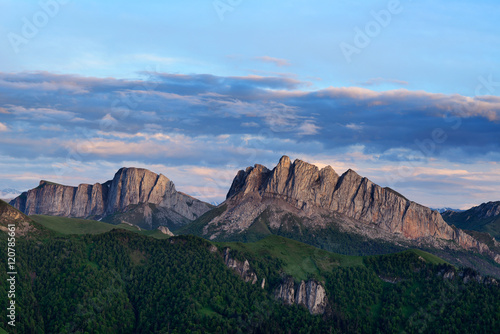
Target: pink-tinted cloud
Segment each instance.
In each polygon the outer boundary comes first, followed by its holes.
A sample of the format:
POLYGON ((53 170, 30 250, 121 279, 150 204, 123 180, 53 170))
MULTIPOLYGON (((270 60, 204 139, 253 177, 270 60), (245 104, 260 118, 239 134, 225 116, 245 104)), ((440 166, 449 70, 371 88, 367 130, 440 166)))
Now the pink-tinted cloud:
POLYGON ((277 66, 281 67, 285 66, 289 66, 291 65, 289 61, 285 59, 277 58, 266 56, 263 56, 259 57, 255 57, 254 59, 267 63, 271 63, 277 66))

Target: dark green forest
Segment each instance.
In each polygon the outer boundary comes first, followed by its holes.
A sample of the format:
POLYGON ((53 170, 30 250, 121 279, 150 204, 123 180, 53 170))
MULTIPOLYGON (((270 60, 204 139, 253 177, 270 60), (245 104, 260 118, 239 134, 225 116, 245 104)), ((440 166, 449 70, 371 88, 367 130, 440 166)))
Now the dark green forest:
MULTIPOLYGON (((283 277, 288 274, 284 260, 260 248, 259 253, 246 254, 243 248, 234 254, 240 258, 248 258, 258 277, 266 277, 269 283, 263 290, 259 284, 246 283, 224 264, 222 256, 223 244, 215 253, 209 250, 212 243, 194 236, 183 236, 160 240, 123 230, 113 230, 106 233, 94 235, 64 236, 48 233, 28 238, 18 238, 16 247, 18 279, 16 293, 17 316, 15 328, 8 326, 6 316, 2 316, 0 326, 11 333, 402 333, 496 333, 500 325, 500 288, 489 281, 485 283, 473 270, 458 269, 448 264, 425 260, 415 252, 410 251, 389 255, 364 257, 355 265, 320 266, 309 275, 319 280, 325 286, 330 305, 324 315, 312 315, 302 306, 285 306, 273 298, 273 290, 283 277), (444 279, 443 274, 454 272, 454 279, 444 279)), ((7 306, 6 284, 0 286, 0 306, 4 311, 7 306)), ((0 231, 0 249, 6 249, 7 235, 0 231)), ((6 271, 0 271, 0 281, 6 282, 6 271)), ((6 268, 6 257, 1 256, 2 266, 6 268)))

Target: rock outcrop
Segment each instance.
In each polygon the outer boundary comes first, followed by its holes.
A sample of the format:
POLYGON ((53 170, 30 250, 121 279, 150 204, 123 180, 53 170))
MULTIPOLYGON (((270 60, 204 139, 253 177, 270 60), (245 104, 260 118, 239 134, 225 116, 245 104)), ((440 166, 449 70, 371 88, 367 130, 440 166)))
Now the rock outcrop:
MULTIPOLYGON (((311 218, 310 221, 316 223, 321 221, 326 214, 338 214, 360 223, 408 240, 430 239, 435 240, 453 240, 462 248, 473 250, 489 255, 500 263, 500 258, 491 253, 487 246, 460 230, 447 224, 438 212, 409 200, 392 189, 381 187, 350 169, 340 176, 329 166, 321 169, 313 165, 297 159, 292 163, 288 156, 283 156, 276 167, 270 170, 260 164, 238 172, 227 195, 226 203, 228 207, 226 212, 212 221, 214 225, 219 224, 226 233, 235 233, 247 229, 265 209, 269 203, 285 203, 292 209, 283 210, 295 210, 297 214, 311 218)), ((281 216, 274 220, 270 217, 270 224, 280 225, 281 216)))
POLYGON ((170 236, 174 236, 174 234, 168 229, 169 228, 165 226, 161 226, 157 228, 160 232, 166 235, 170 236))
POLYGON ((256 274, 251 268, 248 260, 240 261, 233 258, 230 254, 230 248, 226 248, 224 251, 224 261, 226 266, 232 269, 246 282, 250 282, 251 284, 255 284, 258 279, 256 274))
MULTIPOLYGON (((28 215, 38 214, 71 217, 100 219, 118 212, 126 212, 132 205, 153 204, 161 208, 166 208, 177 215, 171 215, 176 218, 186 220, 179 223, 185 223, 200 216, 211 208, 209 204, 198 200, 181 192, 177 192, 173 183, 168 178, 161 174, 156 174, 146 169, 134 168, 122 168, 115 175, 113 179, 102 184, 98 183, 93 185, 82 184, 77 187, 66 186, 45 181, 41 181, 38 187, 22 194, 10 202, 11 205, 28 215)), ((144 217, 148 215, 148 208, 144 208, 144 217)))
POLYGON ((498 286, 499 284, 498 280, 493 277, 489 276, 483 276, 478 272, 470 268, 463 268, 458 270, 452 267, 441 270, 438 274, 438 276, 442 276, 443 279, 448 280, 453 280, 457 279, 462 280, 462 282, 466 284, 470 282, 476 282, 480 284, 498 286))
POLYGON ((328 304, 328 301, 325 289, 320 283, 313 279, 306 281, 301 281, 297 285, 292 277, 288 277, 274 290, 274 297, 280 300, 287 305, 292 305, 294 304, 301 305, 307 308, 311 314, 323 314, 325 311, 328 304))
POLYGON ((9 227, 15 226, 15 235, 23 237, 28 236, 33 233, 39 232, 37 227, 34 225, 32 220, 24 214, 18 210, 1 200, 0 201, 0 231, 9 232, 9 227))

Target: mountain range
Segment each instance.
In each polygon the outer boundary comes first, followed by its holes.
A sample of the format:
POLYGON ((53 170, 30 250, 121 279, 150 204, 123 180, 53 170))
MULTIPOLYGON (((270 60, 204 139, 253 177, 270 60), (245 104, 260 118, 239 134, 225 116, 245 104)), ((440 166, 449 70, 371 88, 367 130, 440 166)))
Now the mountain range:
POLYGON ((147 229, 155 229, 160 226, 166 226, 174 229, 187 223, 211 209, 213 206, 176 190, 174 183, 162 174, 157 174, 145 169, 135 168, 121 168, 115 175, 113 179, 101 184, 97 183, 93 185, 81 184, 77 187, 66 186, 42 180, 38 187, 25 192, 10 202, 11 205, 27 215, 47 215, 84 218, 107 221, 113 223, 129 223, 147 229))
MULTIPOLYGON (((351 169, 339 176, 329 165, 322 169, 298 159, 293 162, 284 155, 272 170, 257 164, 237 172, 224 202, 215 207, 177 191, 172 181, 160 174, 137 168, 122 168, 107 183, 72 187, 41 180, 39 186, 22 194, 8 204, 0 200, 0 234, 11 233, 10 226, 15 225, 18 287, 18 321, 13 333, 106 332, 141 333, 191 332, 224 333, 312 333, 475 332, 496 333, 496 322, 500 298, 500 244, 488 234, 477 230, 491 225, 499 214, 498 203, 490 203, 453 217, 461 228, 448 224, 438 212, 409 200, 392 189, 380 187, 351 169)), ((0 284, 0 306, 8 303, 6 286, 0 284)), ((2 318, 0 322, 0 334, 9 324, 2 318)), ((8 248, 7 238, 0 238, 0 247, 8 248)), ((0 270, 0 280, 7 280, 7 273, 0 270)), ((0 264, 6 268, 7 260, 3 257, 0 264)))
POLYGON ((365 248, 360 251, 359 255, 370 253, 383 253, 397 250, 394 246, 405 248, 410 247, 428 247, 439 249, 471 250, 487 256, 500 264, 500 255, 492 251, 485 243, 481 242, 462 230, 446 223, 438 212, 409 200, 390 188, 382 188, 350 169, 340 176, 329 166, 322 169, 298 159, 293 162, 284 155, 272 170, 258 164, 238 172, 227 195, 226 201, 191 224, 183 228, 181 232, 194 234, 213 240, 236 240, 249 241, 271 234, 277 234, 333 251, 342 252, 342 235, 349 235, 350 239, 357 238, 357 243, 365 248))
POLYGON ((447 211, 460 212, 462 212, 466 210, 457 209, 446 207, 442 208, 430 208, 433 210, 437 211, 441 214, 447 211))
POLYGON ((255 241, 272 234, 280 235, 333 251, 362 255, 367 254, 380 254, 412 247, 474 251, 500 263, 500 255, 494 251, 498 245, 495 239, 489 243, 475 238, 461 229, 448 224, 439 213, 406 198, 392 189, 379 186, 350 169, 339 176, 330 166, 320 169, 316 166, 298 159, 292 162, 288 156, 283 156, 272 170, 258 164, 239 171, 233 181, 225 201, 216 207, 177 191, 173 182, 163 175, 137 168, 122 168, 115 175, 113 179, 102 184, 82 184, 77 187, 65 186, 42 180, 39 186, 22 194, 9 203, 27 215, 49 215, 97 219, 116 224, 123 223, 135 225, 149 230, 164 226, 177 233, 195 234, 211 240, 230 241, 255 241), (357 242, 345 242, 346 237, 357 242))

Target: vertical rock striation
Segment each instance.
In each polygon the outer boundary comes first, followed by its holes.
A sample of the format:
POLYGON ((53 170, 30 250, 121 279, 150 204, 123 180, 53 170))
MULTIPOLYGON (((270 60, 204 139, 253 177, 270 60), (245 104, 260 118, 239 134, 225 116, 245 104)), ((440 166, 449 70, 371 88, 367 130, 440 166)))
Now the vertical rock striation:
POLYGON ((287 305, 292 305, 294 304, 301 305, 307 308, 311 314, 323 314, 325 311, 328 304, 328 300, 325 289, 320 283, 313 279, 306 281, 302 281, 297 284, 294 281, 293 277, 287 277, 274 291, 274 297, 282 301, 287 305))
MULTIPOLYGON (((270 170, 260 164, 238 172, 227 195, 227 201, 233 203, 233 207, 250 198, 254 200, 261 200, 278 199, 286 202, 305 213, 314 212, 319 209, 342 214, 359 222, 374 226, 382 230, 402 236, 407 239, 432 238, 456 241, 462 248, 471 249, 494 256, 488 253, 488 247, 458 229, 447 224, 438 212, 409 200, 390 188, 384 188, 359 175, 354 171, 350 169, 340 176, 329 166, 321 169, 313 165, 297 159, 292 163, 288 156, 283 156, 275 168, 270 170)), ((245 221, 253 221, 252 216, 245 221)), ((218 219, 223 222, 223 217, 218 219)))
POLYGON ((65 186, 45 181, 41 181, 38 187, 24 193, 12 200, 10 204, 27 215, 38 214, 71 217, 99 219, 118 212, 122 212, 132 205, 151 203, 163 208, 168 208, 188 220, 192 220, 200 216, 211 208, 210 205, 175 190, 175 184, 162 174, 156 174, 146 169, 134 168, 121 168, 115 175, 113 179, 102 184, 97 183, 93 185, 82 184, 77 187, 65 186))

